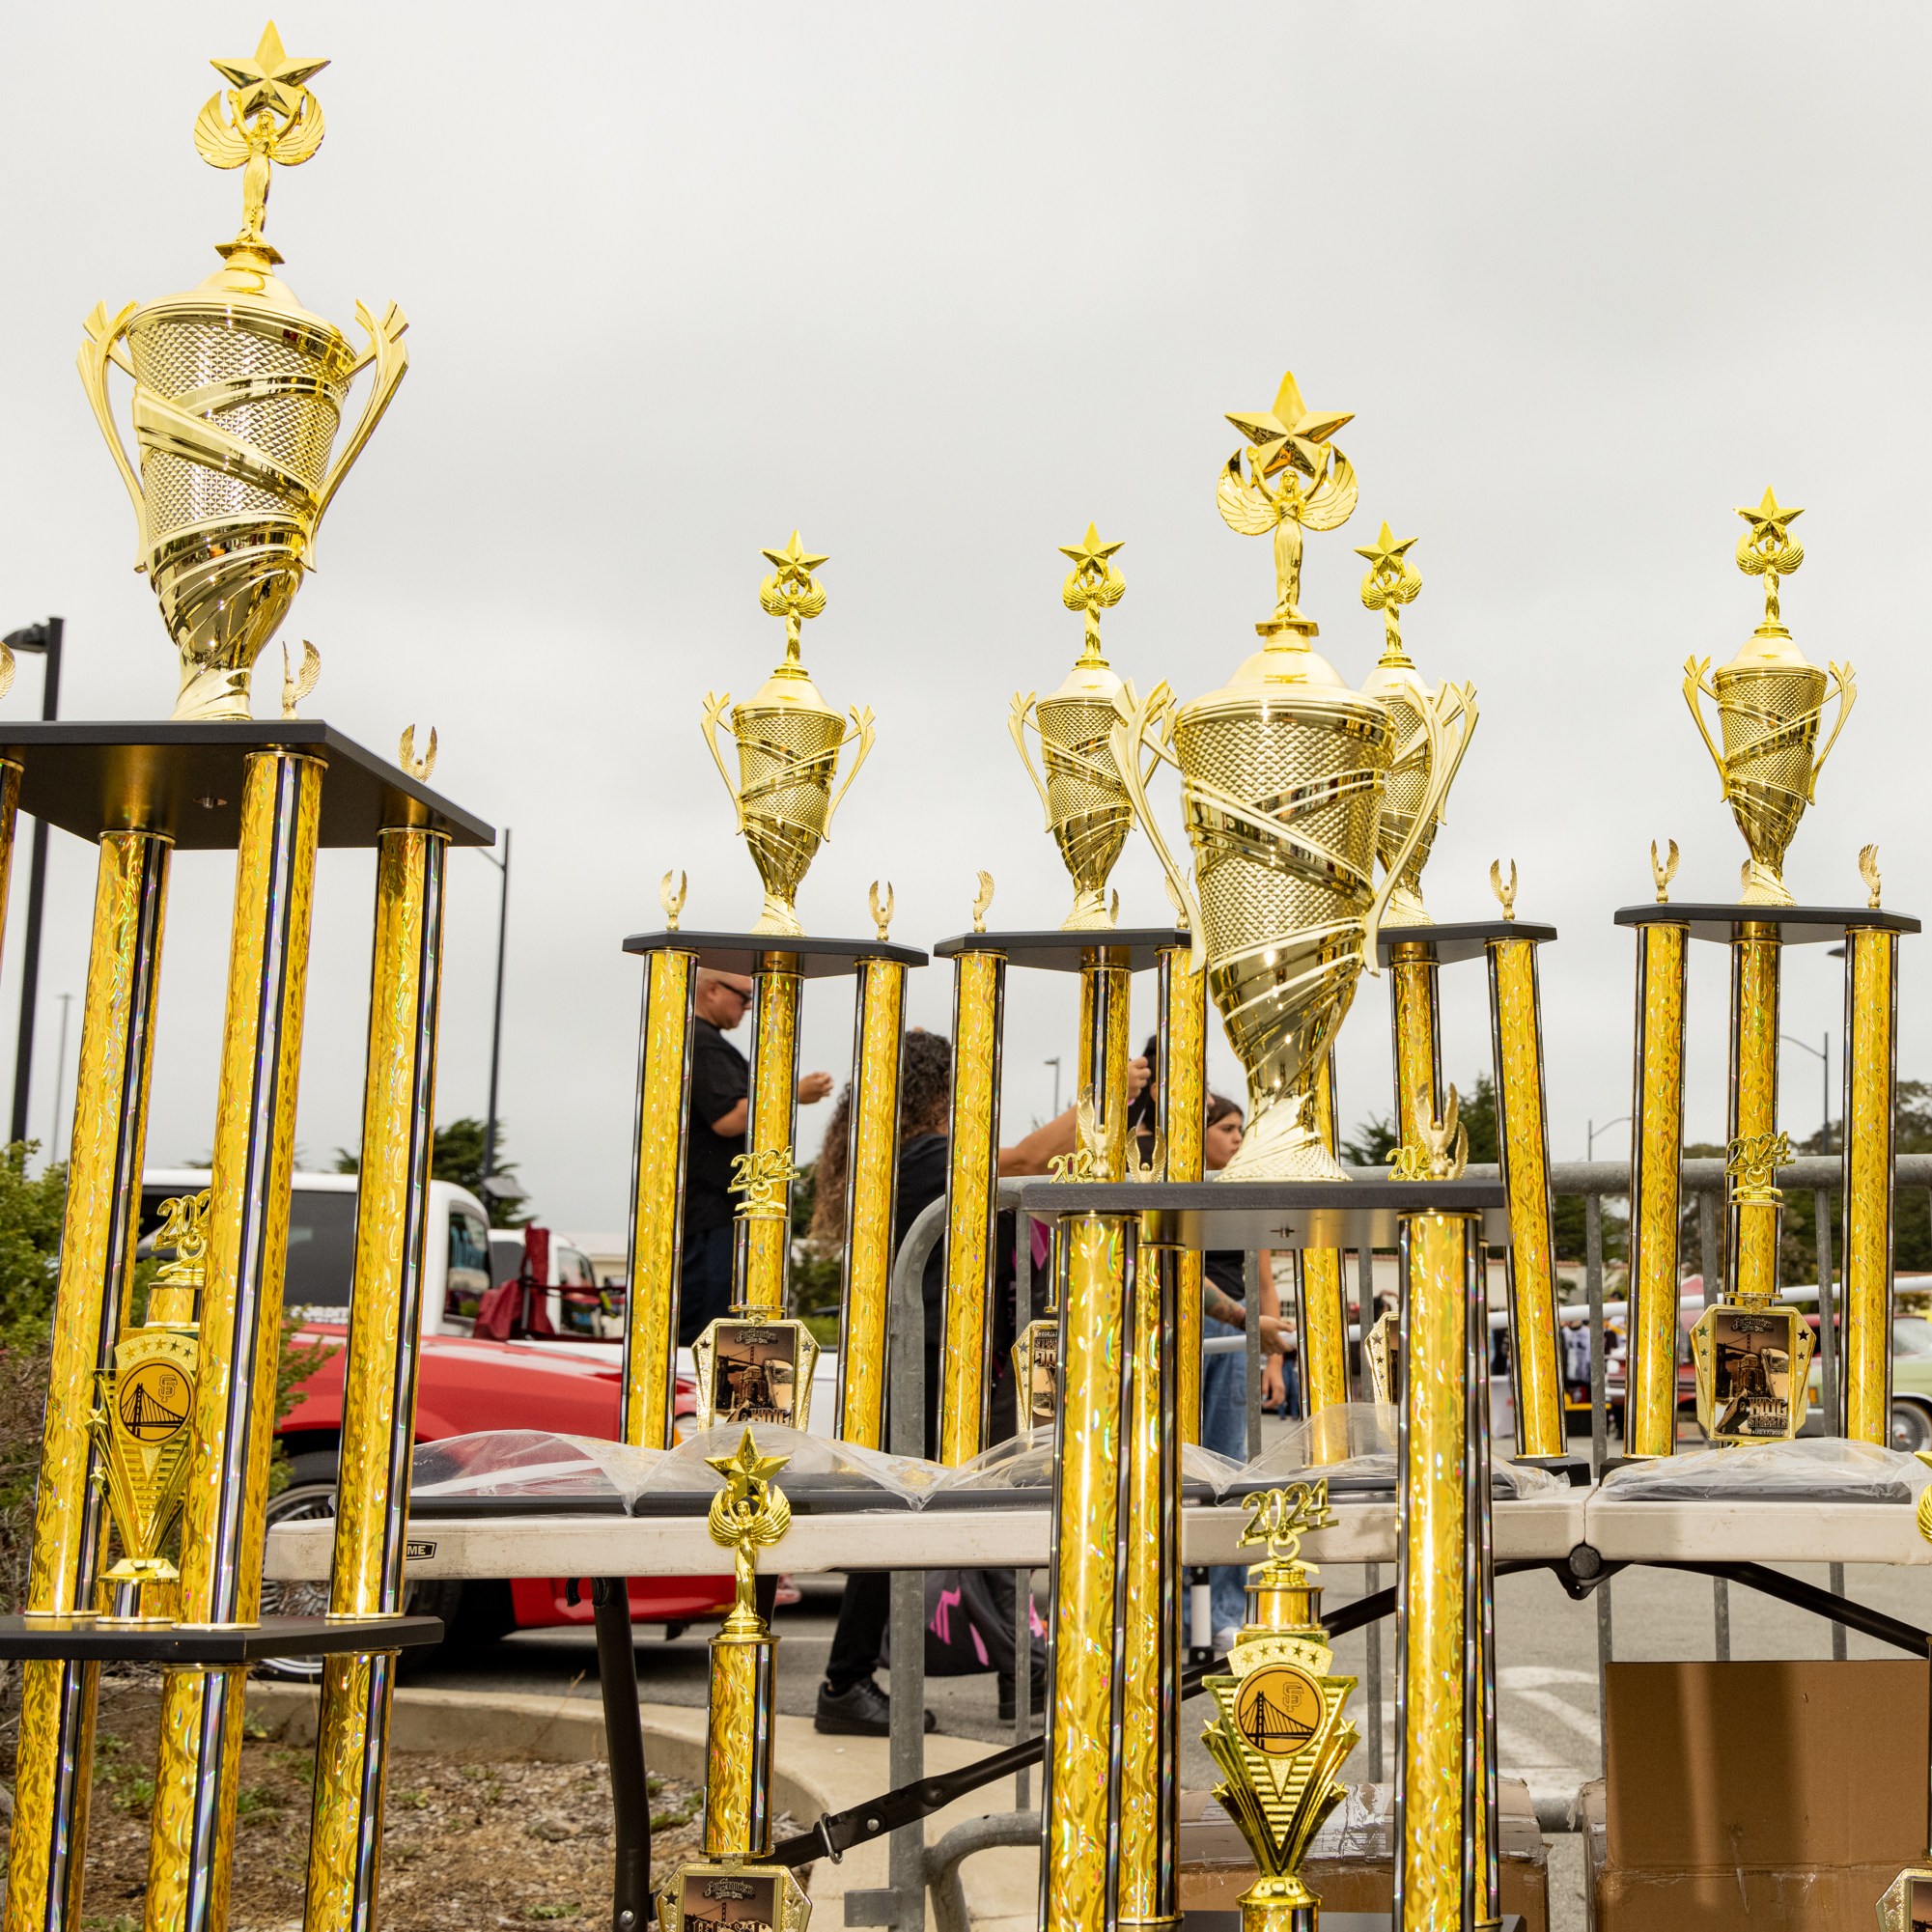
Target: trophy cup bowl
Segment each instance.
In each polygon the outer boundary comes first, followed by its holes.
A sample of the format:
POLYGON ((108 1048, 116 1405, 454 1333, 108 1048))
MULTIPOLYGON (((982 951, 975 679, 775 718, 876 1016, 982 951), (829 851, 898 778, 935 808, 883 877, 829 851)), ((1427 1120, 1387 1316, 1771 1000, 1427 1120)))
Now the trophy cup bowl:
POLYGON ((1137 816, 1191 918, 1196 962, 1205 957, 1210 991, 1248 1081, 1248 1130, 1223 1175, 1230 1180, 1346 1180, 1317 1129, 1312 1102, 1317 1075, 1349 1006, 1390 896, 1439 809, 1454 764, 1444 756, 1440 698, 1417 711, 1429 756, 1430 782, 1379 889, 1373 883, 1383 795, 1395 750, 1394 724, 1383 700, 1349 689, 1304 641, 1295 646, 1274 644, 1248 658, 1230 685, 1175 711, 1164 685, 1140 703, 1124 687, 1112 748, 1137 816), (1153 817, 1134 751, 1143 743, 1178 768, 1198 895, 1174 861, 1153 817))
POLYGON ((284 619, 312 559, 316 536, 328 503, 383 412, 406 367, 401 313, 391 305, 379 325, 358 305, 372 347, 361 354, 336 326, 301 308, 287 286, 269 272, 230 266, 188 294, 124 310, 110 322, 99 307, 89 320, 79 361, 83 382, 134 504, 140 530, 140 556, 182 660, 175 718, 247 718, 250 669, 284 619), (105 372, 110 361, 134 376, 132 415, 140 469, 130 463, 109 407, 105 372), (340 460, 330 461, 351 378, 371 361, 378 369, 362 418, 340 460))
POLYGON ((1411 663, 1377 665, 1363 683, 1363 694, 1380 699, 1388 710, 1394 733, 1394 751, 1383 793, 1376 843, 1385 871, 1393 871, 1395 858, 1418 818, 1423 827, 1399 874, 1387 905, 1386 924, 1417 925, 1431 922, 1421 897, 1421 879, 1442 820, 1446 798, 1478 717, 1472 686, 1446 685, 1434 693, 1411 663), (1447 771, 1440 787, 1434 784, 1429 739, 1423 716, 1433 710, 1445 733, 1454 724, 1458 732, 1447 751, 1447 771), (1425 815, 1425 802, 1433 794, 1436 803, 1425 815))
POLYGON ((1047 824, 1076 886, 1076 898, 1061 930, 1105 930, 1114 924, 1105 888, 1133 824, 1133 811, 1109 743, 1122 681, 1106 666, 1078 666, 1056 691, 1041 699, 1014 694, 1010 721, 1012 736, 1045 807, 1047 824), (1044 782, 1029 759, 1022 730, 1030 712, 1040 738, 1044 782))
POLYGON ((798 937, 804 933, 795 910, 796 895, 820 846, 828 836, 834 812, 870 750, 875 731, 871 712, 855 707, 850 714, 858 750, 836 796, 831 792, 840 751, 849 742, 846 719, 824 703, 808 677, 781 666, 750 702, 732 708, 727 725, 737 745, 739 774, 735 783, 718 750, 714 728, 723 717, 730 696, 706 697, 704 735, 737 810, 739 824, 764 885, 764 906, 752 933, 798 937))

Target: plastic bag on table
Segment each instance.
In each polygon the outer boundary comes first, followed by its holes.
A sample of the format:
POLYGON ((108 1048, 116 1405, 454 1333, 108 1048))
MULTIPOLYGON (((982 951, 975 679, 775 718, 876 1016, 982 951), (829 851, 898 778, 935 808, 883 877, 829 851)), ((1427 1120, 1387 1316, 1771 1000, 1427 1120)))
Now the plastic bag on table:
POLYGON ((476 1432, 417 1446, 412 1457, 411 1508, 427 1505, 426 1513, 493 1513, 504 1504, 524 1503, 532 1514, 573 1503, 621 1513, 655 1463, 668 1453, 554 1432, 519 1429, 476 1432))
MULTIPOLYGON (((1312 1417, 1292 1421, 1279 1441, 1232 1473, 1218 1492, 1225 1498, 1239 1498, 1283 1481, 1327 1478, 1332 1500, 1392 1496, 1397 1486, 1400 1411, 1392 1405, 1350 1403, 1326 1406, 1312 1417)), ((1492 1461, 1492 1494, 1498 1499, 1516 1500, 1567 1488, 1562 1476, 1533 1466, 1512 1463, 1497 1452, 1492 1461)))
POLYGON ((1744 1502, 1804 1500, 1910 1505, 1932 1479, 1932 1471, 1911 1455, 1885 1446, 1834 1438, 1811 1438, 1701 1450, 1627 1465, 1604 1477, 1599 1493, 1606 1501, 1731 1500, 1744 1502))
MULTIPOLYGON (((1020 1506, 1051 1498, 1054 1481, 1054 1428, 1045 1424, 1004 1440, 941 1477, 930 1499, 932 1507, 1020 1506)), ((1183 1444, 1181 1470, 1184 1499, 1211 1502, 1240 1466, 1196 1444, 1183 1444)))
POLYGON ((628 1498, 633 1514, 640 1516, 706 1513, 723 1481, 707 1460, 735 1454, 748 1426, 760 1456, 788 1459, 773 1479, 796 1512, 804 1514, 844 1510, 916 1509, 946 1471, 935 1464, 891 1455, 774 1423, 722 1425, 691 1436, 659 1457, 628 1498))

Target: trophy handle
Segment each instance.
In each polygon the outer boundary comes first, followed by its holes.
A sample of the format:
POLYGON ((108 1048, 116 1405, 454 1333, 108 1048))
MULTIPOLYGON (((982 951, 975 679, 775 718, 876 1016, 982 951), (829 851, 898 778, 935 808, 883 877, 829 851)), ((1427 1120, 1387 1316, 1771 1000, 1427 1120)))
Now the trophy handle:
POLYGON ((1814 802, 1815 783, 1855 704, 1857 696, 1854 668, 1849 662, 1842 664, 1829 663, 1829 672, 1838 702, 1838 712, 1832 734, 1813 765, 1807 789, 1807 801, 1814 802))
MULTIPOLYGON (((875 741, 875 715, 869 707, 853 707, 849 714, 855 728, 857 751, 843 782, 827 807, 825 837, 829 838, 831 825, 839 805, 865 761, 875 741)), ((854 740, 848 739, 841 743, 841 749, 854 740)))
POLYGON ((379 325, 372 318, 365 304, 356 302, 356 320, 370 339, 369 347, 349 372, 351 378, 370 362, 376 363, 373 384, 362 414, 343 453, 330 469, 321 490, 311 525, 311 537, 319 529, 332 497, 382 417, 407 367, 408 357, 401 339, 409 323, 396 303, 388 303, 379 325))
POLYGON ((1723 757, 1708 729, 1699 703, 1699 693, 1708 695, 1718 703, 1716 690, 1708 676, 1709 658, 1699 659, 1694 657, 1686 660, 1683 692, 1698 729, 1720 775, 1723 798, 1729 799, 1728 773, 1723 757))
POLYGON ((1444 685, 1441 689, 1439 701, 1445 728, 1451 717, 1460 724, 1460 730, 1447 762, 1447 770, 1441 796, 1444 798, 1453 782, 1479 718, 1474 686, 1465 683, 1461 685, 1444 685))
POLYGON ((707 692, 704 702, 704 714, 701 726, 704 739, 734 805, 737 831, 742 834, 744 829, 744 819, 738 786, 734 783, 716 743, 716 728, 730 701, 730 693, 717 694, 707 692))
POLYGON ((110 361, 132 373, 125 352, 119 350, 119 342, 137 307, 130 301, 109 320, 103 303, 97 304, 83 324, 85 339, 77 359, 78 371, 93 410, 131 499, 137 518, 138 540, 137 572, 147 568, 147 531, 145 499, 139 476, 129 457, 111 412, 106 387, 106 367, 110 361))
POLYGON ((1046 819, 1046 829, 1052 830, 1051 809, 1046 785, 1036 770, 1028 752, 1024 737, 1024 725, 1035 702, 1035 693, 1021 694, 1017 692, 1012 697, 1009 714, 1009 730, 1028 775, 1038 793, 1046 819))
POLYGON ((1153 814, 1146 791, 1146 781, 1162 760, 1179 765, 1167 743, 1172 728, 1173 694, 1164 681, 1157 685, 1143 701, 1136 696, 1132 681, 1125 681, 1114 700, 1117 718, 1109 732, 1109 746, 1136 821, 1152 845, 1166 876, 1170 893, 1190 923, 1191 941, 1189 971, 1201 971, 1206 960, 1203 921, 1197 896, 1171 853, 1153 814), (1154 753, 1144 775, 1139 761, 1143 747, 1154 753))
POLYGON ((1449 685, 1417 708, 1429 747, 1430 784, 1400 847, 1386 868, 1382 883, 1372 899, 1363 926, 1362 958, 1367 972, 1379 976, 1380 968, 1374 958, 1376 941, 1388 900, 1405 872, 1418 844, 1432 829, 1473 723, 1466 725, 1453 761, 1444 757, 1443 710, 1461 709, 1466 716, 1472 714, 1472 692, 1449 685))

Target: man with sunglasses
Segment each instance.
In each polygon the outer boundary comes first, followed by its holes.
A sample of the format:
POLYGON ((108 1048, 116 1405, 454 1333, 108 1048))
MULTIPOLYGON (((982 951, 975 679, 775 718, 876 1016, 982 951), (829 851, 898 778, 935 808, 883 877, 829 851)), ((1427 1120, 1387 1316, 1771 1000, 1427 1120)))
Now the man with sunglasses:
MULTIPOLYGON (((728 1315, 731 1298, 734 1199, 729 1190, 733 1157, 745 1151, 750 1079, 749 1062, 725 1036, 742 1022, 751 1003, 752 982, 747 976, 701 968, 696 975, 685 1210, 679 1315, 679 1343, 688 1347, 712 1321, 728 1315)), ((802 1106, 817 1103, 831 1093, 831 1075, 813 1071, 798 1078, 798 1099, 802 1106)))

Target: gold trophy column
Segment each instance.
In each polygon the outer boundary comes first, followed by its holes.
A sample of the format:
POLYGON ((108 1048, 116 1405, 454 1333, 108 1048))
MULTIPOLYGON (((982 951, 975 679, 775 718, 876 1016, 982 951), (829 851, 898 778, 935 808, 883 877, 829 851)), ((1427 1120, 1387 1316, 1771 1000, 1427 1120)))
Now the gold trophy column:
MULTIPOLYGON (((1893 1238, 1892 1175, 1895 1149, 1897 932, 1861 926, 1847 930, 1843 1139, 1844 1202, 1842 1391, 1838 1425, 1849 1439, 1886 1445, 1890 1438, 1893 1238)), ((1881 897, 1875 847, 1861 852, 1861 863, 1874 910, 1881 897)))
MULTIPOLYGON (((985 1438, 990 1304, 995 1278, 997 1154, 1005 954, 990 951, 962 951, 955 957, 953 1074, 950 1100, 949 1183, 945 1250, 945 1307, 939 1391, 938 1460, 947 1467, 958 1467, 981 1451, 985 1438)), ((982 931, 993 882, 985 873, 974 910, 975 931, 982 931)), ((1024 1426, 1025 1392, 1019 1393, 1021 1425, 1024 1426)))
POLYGON ((1041 1922, 1058 1932, 1108 1932, 1113 1922, 1113 1871, 1122 1737, 1120 1589, 1127 1554, 1124 1514, 1131 1459, 1121 1454, 1129 1348, 1127 1295, 1135 1222, 1125 1216, 1062 1216, 1054 1229, 1067 1268, 1060 1354, 1061 1393, 1055 1426, 1056 1493, 1053 1530, 1051 1687, 1047 1728, 1041 1922))
MULTIPOLYGON (((93 1614, 105 1525, 101 1496, 90 1476, 95 1455, 89 1429, 99 1372, 111 1369, 138 1237, 154 1011, 172 842, 156 833, 110 832, 100 843, 58 1283, 52 1325, 53 1349, 25 1613, 28 1620, 93 1614)), ((81 1850, 87 1828, 98 1664, 68 1660, 23 1664, 5 1932, 70 1932, 81 1923, 81 1850)), ((0 765, 0 846, 10 857, 19 768, 0 765)), ((5 857, 0 855, 0 895, 4 895, 5 857)))
POLYGON ((1121 1179, 1126 1171, 1130 1014, 1131 968, 1117 952, 1098 947, 1083 951, 1080 971, 1079 1054, 1076 1092, 1081 1106, 1091 1108, 1095 1179, 1121 1179))
MULTIPOLYGON (((390 1619, 403 1611, 405 1550, 426 1251, 439 1003, 446 837, 419 827, 390 827, 378 841, 374 966, 329 1616, 344 1621, 390 1619)), ((304 1932, 350 1932, 375 1923, 388 1722, 396 1655, 390 1653, 331 1655, 323 1663, 304 1932)))
POLYGON ((1402 1216, 1404 1391, 1397 1510, 1400 1543, 1398 1585, 1394 1927, 1401 1932, 1495 1925, 1499 1910, 1494 1783, 1493 1663, 1487 1637, 1491 1582, 1487 1439, 1486 1309, 1482 1284, 1480 1217, 1412 1210, 1402 1216))
MULTIPOLYGON (((1176 1302, 1185 1291, 1184 1249, 1170 1215, 1142 1217, 1131 1289, 1133 1329, 1126 1442, 1128 1475, 1118 1862, 1117 1923, 1120 1928, 1169 1928, 1181 1925, 1178 1902, 1181 1616, 1181 1440, 1177 1432, 1176 1302)), ((1173 956, 1162 955, 1163 974, 1173 956)))
MULTIPOLYGON (((1172 1184, 1196 1183, 1202 1181, 1206 1101, 1206 974, 1190 966, 1191 940, 1161 950, 1159 966, 1159 1134, 1164 1153, 1163 1178, 1172 1184)), ((1177 1441, 1199 1442, 1201 1413, 1203 1260, 1199 1251, 1184 1248, 1178 1254, 1178 1283, 1172 1373, 1176 1384, 1177 1441)))
MULTIPOLYGON (((1630 1196, 1632 1205, 1625 1453, 1632 1457, 1668 1456, 1675 1450, 1679 1326, 1680 1186, 1683 1137, 1684 1053, 1689 927, 1659 916, 1639 925, 1637 935, 1636 1038, 1630 1196)), ((1659 904, 1665 903, 1678 857, 1674 840, 1665 861, 1651 848, 1659 904)))
MULTIPOLYGON (((1312 1420, 1327 1409, 1349 1401, 1348 1315, 1343 1254, 1339 1249, 1298 1249, 1294 1251, 1299 1347, 1304 1414, 1312 1420)), ((1337 1152, 1333 1054, 1331 1050, 1317 1076, 1314 1111, 1316 1127, 1331 1156, 1337 1152)), ((1345 1440, 1317 1430, 1310 1435, 1310 1461, 1340 1460, 1348 1453, 1345 1440)))
POLYGON ((1388 930, 1395 1094, 1395 1120, 1401 1147, 1420 1145, 1420 1130, 1434 1121, 1442 1107, 1438 959, 1435 946, 1427 941, 1398 939, 1392 928, 1388 930))
MULTIPOLYGON (((1506 1258, 1510 1303, 1517 1454, 1526 1458, 1562 1458, 1567 1449, 1557 1330, 1553 1206, 1551 1194, 1537 941, 1508 937, 1487 941, 1500 1176, 1508 1195, 1511 1243, 1506 1258)), ((1505 892, 1498 864, 1491 873, 1508 921, 1514 918, 1515 866, 1505 892)))
MULTIPOLYGON (((294 1150, 294 1127, 323 762, 310 755, 266 750, 249 756, 241 810, 235 910, 214 1143, 207 1283, 204 1289, 192 1473, 182 1537, 182 1621, 206 1627, 253 1622, 259 1616, 266 1489, 294 1150)), ((169 1670, 163 1694, 145 1914, 146 1932, 222 1932, 225 1923, 246 1670, 169 1670)))
POLYGON ((790 1239, 790 1209, 798 1071, 798 1014, 801 983, 797 953, 762 953, 754 975, 752 1050, 745 1178, 748 1184, 767 1184, 769 1197, 780 1206, 782 1213, 740 1213, 736 1222, 734 1257, 734 1312, 774 1316, 782 1314, 790 1239))
MULTIPOLYGON (((853 1084, 847 1162, 846 1230, 837 1400, 838 1439, 869 1448, 883 1448, 890 1274, 895 1244, 895 1211, 906 966, 888 959, 861 959, 857 966, 853 1084)), ((892 909, 889 884, 882 911, 875 883, 871 903, 880 939, 884 941, 892 909)))
MULTIPOLYGON (((1775 923, 1751 920, 1740 925, 1732 941, 1732 977, 1728 1140, 1734 1143, 1777 1136, 1780 939, 1775 923)), ((1728 1208, 1725 1299, 1755 1305, 1777 1296, 1779 1208, 1752 1199, 1740 1199, 1734 1189, 1728 1208)))
MULTIPOLYGON (((632 1163, 633 1196, 629 1263, 621 1426, 621 1440, 633 1446, 668 1448, 673 1439, 683 1223, 697 955, 670 946, 645 955, 632 1163)), ((683 882, 673 894, 668 873, 661 888, 669 928, 675 932, 684 895, 683 882)))

